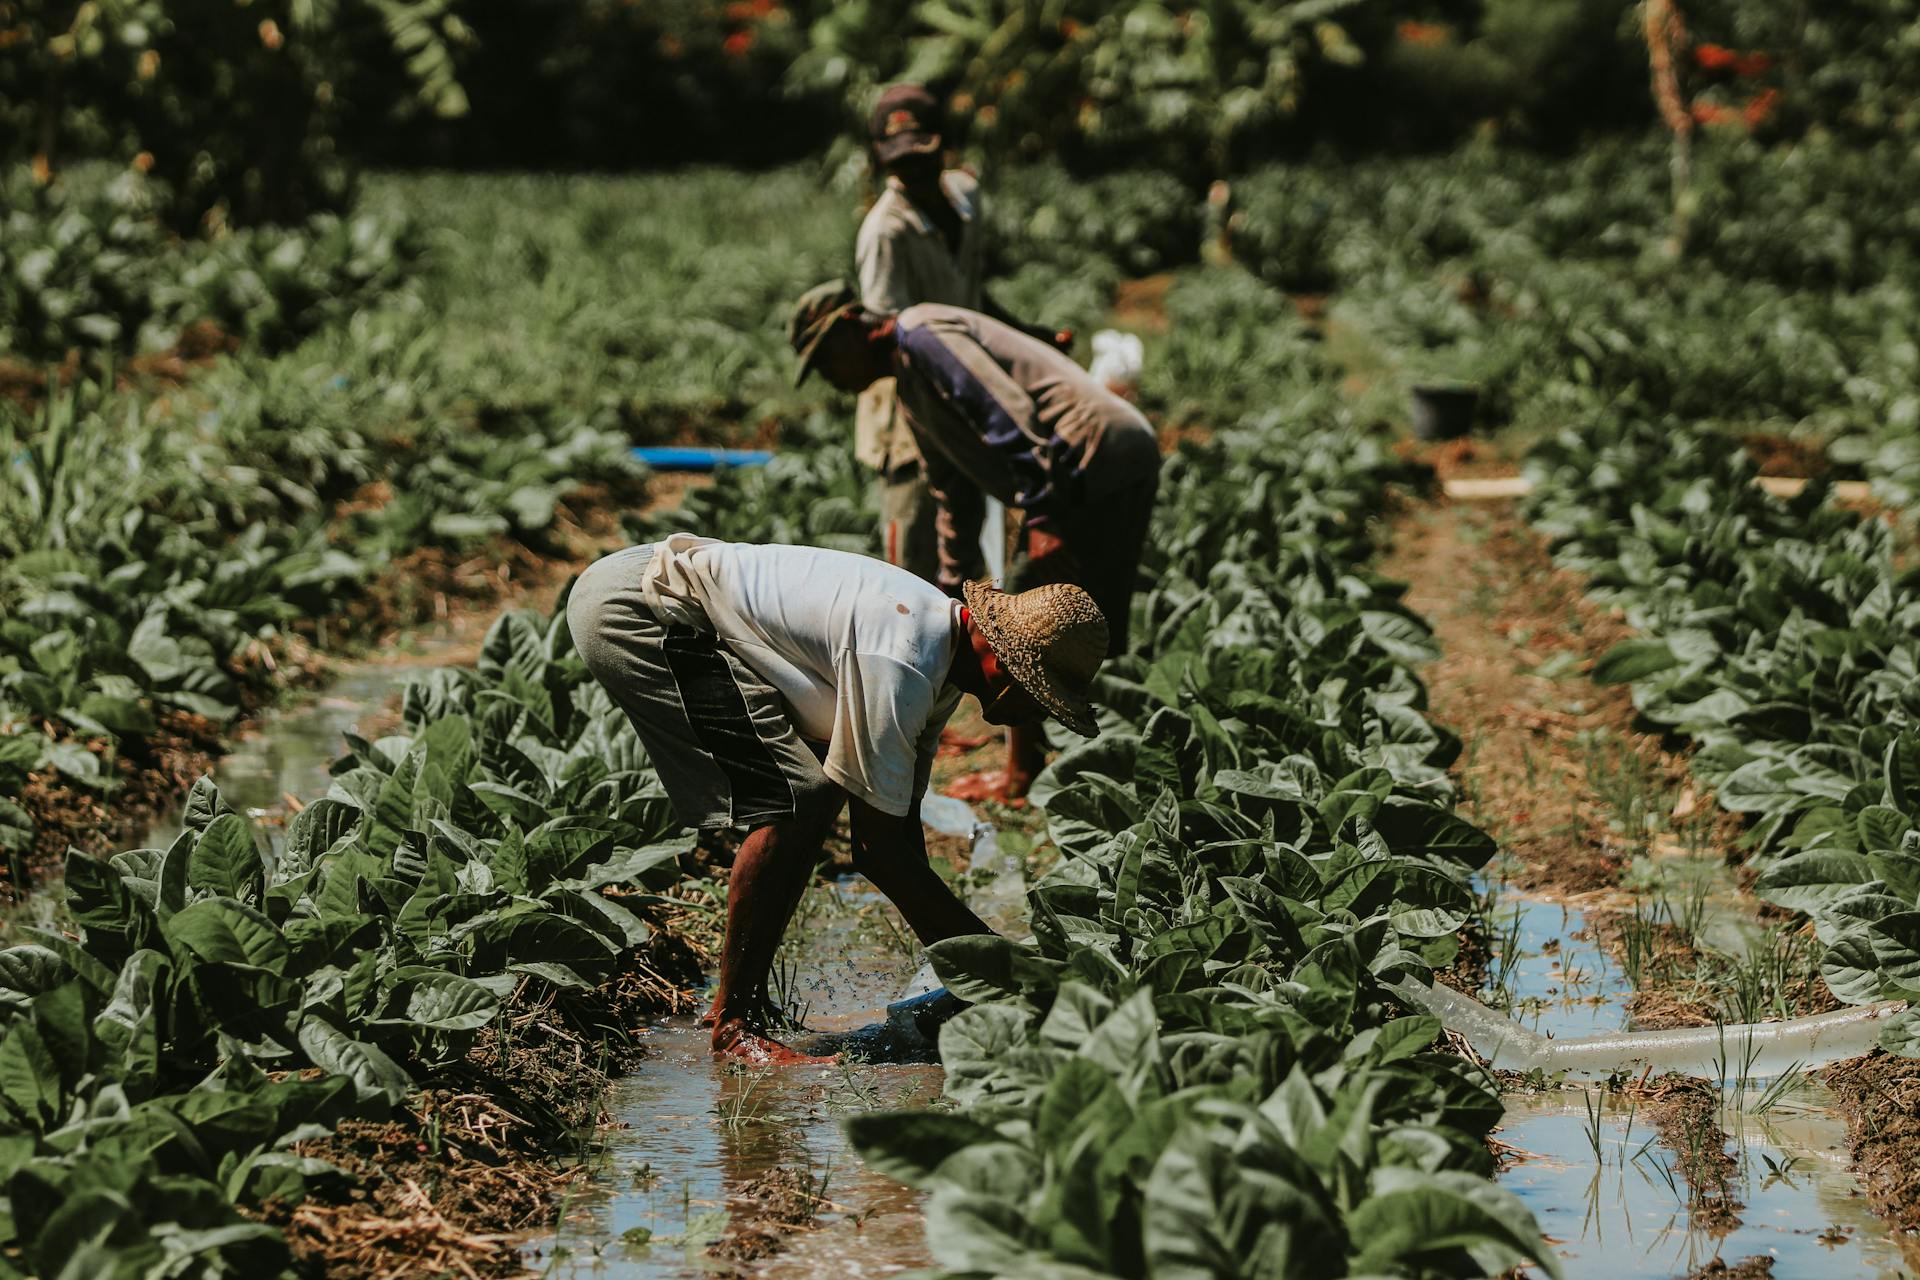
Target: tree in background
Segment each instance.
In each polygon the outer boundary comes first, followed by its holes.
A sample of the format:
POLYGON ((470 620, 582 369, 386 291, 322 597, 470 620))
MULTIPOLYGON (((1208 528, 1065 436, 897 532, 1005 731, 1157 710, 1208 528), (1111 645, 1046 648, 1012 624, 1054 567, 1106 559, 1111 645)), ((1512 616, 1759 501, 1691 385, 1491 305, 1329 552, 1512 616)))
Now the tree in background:
POLYGON ((42 183, 73 159, 108 158, 131 164, 161 185, 167 219, 178 229, 297 220, 316 210, 342 208, 351 188, 351 170, 335 141, 340 112, 336 85, 371 45, 389 52, 401 69, 406 91, 443 115, 458 115, 466 104, 453 74, 449 46, 468 35, 448 0, 0 0, 0 160, 29 163, 42 183))

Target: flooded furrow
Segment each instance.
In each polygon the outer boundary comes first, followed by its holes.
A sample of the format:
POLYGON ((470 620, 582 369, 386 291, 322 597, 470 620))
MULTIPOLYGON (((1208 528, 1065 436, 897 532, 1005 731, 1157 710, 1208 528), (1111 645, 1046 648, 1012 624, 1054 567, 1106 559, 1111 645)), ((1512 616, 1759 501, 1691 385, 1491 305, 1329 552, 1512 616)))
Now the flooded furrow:
MULTIPOLYGON (((641 1030, 646 1060, 616 1085, 605 1107, 612 1124, 593 1136, 584 1184, 564 1210, 556 1232, 529 1245, 529 1262, 552 1275, 644 1279, 711 1274, 711 1247, 736 1266, 795 1274, 887 1275, 927 1265, 917 1194, 865 1168, 843 1137, 844 1115, 885 1107, 927 1105, 939 1097, 943 1073, 935 1066, 868 1064, 850 1060, 831 1066, 751 1066, 717 1060, 709 1051, 707 1030, 689 1018, 677 1018, 641 1030), (774 1228, 761 1227, 754 1189, 771 1178, 782 1178, 787 1212, 774 1228)), ((843 1032, 874 1021, 911 978, 917 952, 900 944, 885 901, 853 876, 815 885, 802 905, 781 960, 785 1002, 811 1032, 843 1032)))
MULTIPOLYGON (((584 1138, 587 1177, 561 1212, 555 1230, 527 1242, 527 1264, 548 1276, 651 1280, 711 1275, 718 1264, 753 1275, 879 1277, 929 1267, 918 1193, 866 1168, 847 1143, 840 1124, 845 1116, 877 1109, 930 1106, 941 1097, 941 1068, 861 1060, 861 1047, 881 1038, 857 1034, 885 1021, 887 1005, 930 986, 919 948, 893 908, 861 878, 847 876, 813 885, 788 932, 775 973, 783 1003, 813 1035, 795 1033, 793 1043, 819 1052, 842 1048, 842 1061, 830 1066, 744 1066, 714 1059, 705 1029, 686 1018, 667 1020, 639 1032, 648 1056, 634 1072, 617 1082, 606 1107, 611 1124, 584 1138)), ((966 804, 929 795, 921 816, 936 832, 971 837, 973 853, 964 889, 977 912, 1000 928, 1014 927, 1020 894, 1019 869, 1001 858, 991 828, 976 825, 966 804)))
POLYGON ((1733 1163, 1724 1192, 1740 1205, 1737 1225, 1715 1229, 1701 1225, 1692 1213, 1687 1153, 1661 1141, 1648 1108, 1621 1095, 1555 1093, 1508 1096, 1506 1121, 1498 1135, 1512 1161, 1499 1180, 1533 1211, 1571 1279, 1641 1280, 1693 1276, 1718 1259, 1731 1267, 1751 1258, 1765 1258, 1776 1277, 1891 1278, 1909 1274, 1900 1249, 1882 1221, 1873 1215, 1847 1165, 1844 1128, 1815 1097, 1777 1102, 1762 1111, 1758 1095, 1743 1095, 1720 1113, 1733 1163))

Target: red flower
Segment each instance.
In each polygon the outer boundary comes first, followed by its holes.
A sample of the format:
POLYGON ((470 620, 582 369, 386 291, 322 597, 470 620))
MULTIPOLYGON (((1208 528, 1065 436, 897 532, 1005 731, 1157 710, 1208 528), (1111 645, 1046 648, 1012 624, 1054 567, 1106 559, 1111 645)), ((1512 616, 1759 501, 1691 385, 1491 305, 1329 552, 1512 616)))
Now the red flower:
POLYGON ((1707 125, 1715 125, 1732 123, 1741 119, 1741 115, 1730 108, 1711 103, 1694 103, 1691 109, 1692 117, 1696 123, 1707 125))
POLYGON ((1733 69, 1739 61, 1739 55, 1724 46, 1709 43, 1696 46, 1694 50, 1694 58, 1697 65, 1706 70, 1717 71, 1733 69))
POLYGON ((740 31, 731 34, 725 38, 722 46, 725 53, 736 58, 745 56, 753 42, 752 32, 740 31))
POLYGON ((1400 22, 1398 29, 1398 34, 1401 41, 1408 44, 1427 46, 1435 46, 1445 42, 1449 34, 1448 28, 1443 25, 1410 20, 1400 22))
POLYGON ((1773 64, 1771 57, 1763 53, 1755 53, 1739 57, 1734 64, 1735 74, 1744 77, 1751 77, 1763 74, 1769 70, 1773 64))
POLYGON ((1745 125, 1751 130, 1759 127, 1770 117, 1780 97, 1779 90, 1769 87, 1757 95, 1747 103, 1742 113, 1745 125))

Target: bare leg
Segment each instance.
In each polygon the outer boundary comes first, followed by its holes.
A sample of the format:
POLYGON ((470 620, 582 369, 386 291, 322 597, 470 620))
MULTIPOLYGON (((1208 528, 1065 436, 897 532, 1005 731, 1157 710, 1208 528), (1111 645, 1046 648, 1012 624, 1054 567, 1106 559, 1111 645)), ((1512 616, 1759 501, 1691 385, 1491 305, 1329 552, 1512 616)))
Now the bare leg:
POLYGON ((794 817, 755 830, 741 846, 730 875, 727 928, 713 1010, 713 1046, 716 1052, 770 1061, 813 1061, 764 1036, 767 982, 778 945, 819 858, 825 836, 839 807, 817 806, 794 817))
POLYGON ((1003 798, 1009 801, 1025 798, 1035 777, 1045 766, 1045 741, 1038 725, 1013 725, 1007 731, 1007 763, 1002 792, 1003 798))

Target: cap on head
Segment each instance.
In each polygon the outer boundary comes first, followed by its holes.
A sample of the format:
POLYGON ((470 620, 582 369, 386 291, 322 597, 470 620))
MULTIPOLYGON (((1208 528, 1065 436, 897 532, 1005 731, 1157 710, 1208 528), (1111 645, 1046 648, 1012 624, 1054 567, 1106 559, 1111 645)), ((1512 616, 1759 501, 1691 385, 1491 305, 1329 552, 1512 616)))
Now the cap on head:
POLYGON ((1044 709, 1066 727, 1088 738, 1097 735, 1097 721, 1090 699, 1092 685, 1109 646, 1109 625, 1089 593, 1072 584, 1050 584, 1015 594, 1004 593, 985 581, 965 584, 964 592, 969 613, 1005 669, 1044 709))
POLYGON ((795 378, 796 385, 804 381, 811 370, 819 346, 836 321, 859 307, 860 297, 845 279, 834 279, 812 287, 797 301, 788 321, 788 339, 799 360, 795 378))
POLYGON ((870 134, 875 153, 882 165, 890 165, 907 156, 937 153, 941 149, 944 129, 944 114, 937 99, 921 84, 905 83, 890 86, 878 96, 870 121, 870 134))

